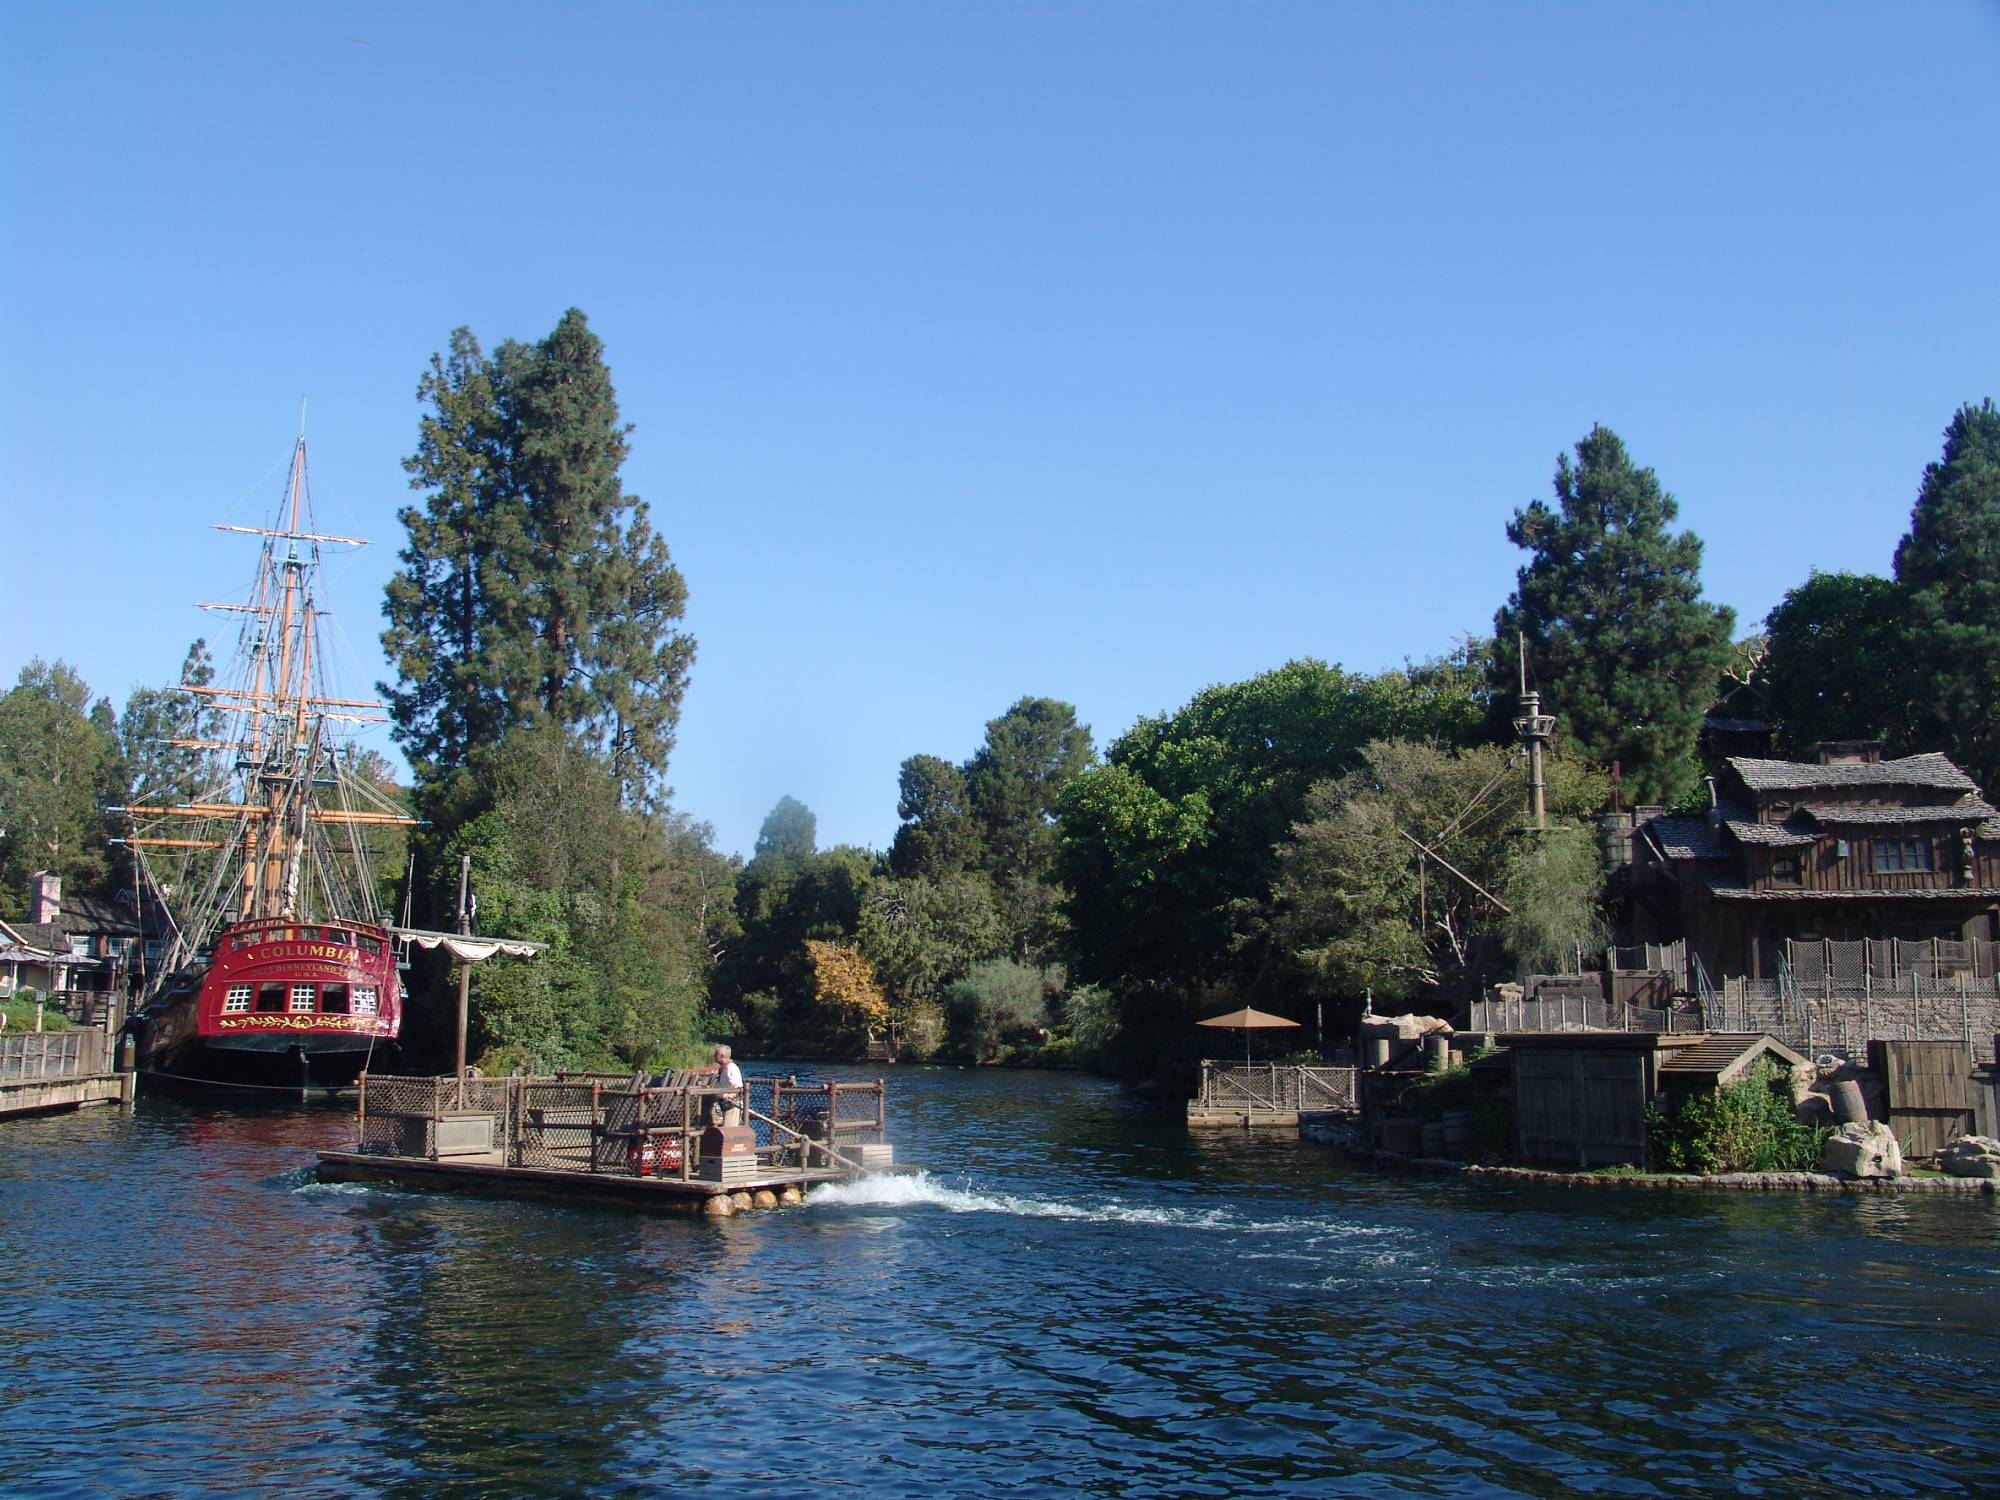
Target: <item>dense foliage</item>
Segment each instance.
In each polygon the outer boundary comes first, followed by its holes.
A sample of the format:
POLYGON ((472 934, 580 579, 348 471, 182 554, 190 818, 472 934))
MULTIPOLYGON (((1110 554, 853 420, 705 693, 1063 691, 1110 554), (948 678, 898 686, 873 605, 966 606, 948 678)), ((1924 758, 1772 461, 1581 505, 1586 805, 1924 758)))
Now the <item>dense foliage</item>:
MULTIPOLYGON (((1729 656, 1733 613, 1700 598, 1701 543, 1692 533, 1668 531, 1679 509, 1651 469, 1634 467, 1618 435, 1599 425, 1557 462, 1555 509, 1538 500, 1515 513, 1507 528, 1508 539, 1531 554, 1517 575, 1517 588, 1496 617, 1496 634, 1503 647, 1524 636, 1532 671, 1573 750, 1600 765, 1617 763, 1636 800, 1672 803, 1689 791, 1701 776, 1695 752, 1701 721, 1729 656)), ((1504 694, 1515 680, 1515 664, 1502 649, 1495 685, 1504 694)))
POLYGON ((400 676, 384 686, 398 740, 419 769, 451 768, 518 725, 560 724, 606 757, 627 802, 643 802, 660 791, 695 645, 677 626, 685 608, 686 588, 642 501, 624 492, 618 474, 629 447, 600 345, 582 313, 572 308, 545 339, 530 346, 508 341, 489 360, 468 329, 454 332, 449 356, 436 356, 418 388, 427 408, 407 470, 427 501, 400 513, 408 538, 388 591, 383 644, 400 676))
MULTIPOLYGON (((624 492, 619 472, 629 447, 600 342, 574 308, 537 344, 504 343, 489 358, 469 331, 460 328, 418 384, 424 411, 407 472, 426 500, 400 513, 408 536, 386 595, 384 645, 400 676, 384 686, 396 735, 419 777, 414 800, 427 825, 416 842, 421 924, 454 926, 458 864, 469 855, 480 931, 545 941, 548 951, 532 962, 489 961, 474 974, 472 1052, 488 1068, 641 1065, 686 1058, 701 1045, 712 963, 737 936, 734 863, 713 851, 709 830, 666 807, 664 776, 695 644, 679 627, 686 589, 644 502, 624 492)), ((405 1049, 428 1061, 444 1054, 444 1005, 420 1003, 450 988, 443 963, 428 964, 405 1049)))
POLYGON ((1942 456, 1925 469, 1909 527, 1894 557, 1894 576, 1815 573, 1786 596, 1765 621, 1769 649, 1757 683, 1763 703, 1783 728, 1787 749, 1801 755, 1822 739, 1883 739, 1892 755, 1941 750, 1990 792, 2000 783, 2000 413, 1989 400, 1960 408, 1946 430, 1942 456))
POLYGON ((1502 941, 1526 966, 1545 965, 1552 956, 1567 959, 1574 942, 1590 943, 1603 874, 1594 839, 1568 820, 1602 805, 1604 776, 1567 757, 1552 757, 1547 770, 1548 803, 1561 831, 1527 843, 1519 832, 1528 774, 1519 756, 1500 746, 1455 749, 1398 738, 1366 745, 1362 765, 1340 778, 1314 784, 1289 842, 1281 846, 1274 890, 1277 937, 1314 995, 1351 1001, 1369 991, 1385 1002, 1454 1007, 1503 964, 1502 941))
POLYGON ((1942 458, 1926 468, 1910 525, 1896 555, 1894 572, 1908 599, 1907 630, 1914 681, 1911 696, 1915 741, 1949 755, 1991 792, 2000 786, 2000 412, 1989 399, 1977 406, 1963 406, 1948 426, 1942 458))
POLYGON ((115 719, 107 700, 91 705, 88 685, 67 664, 35 658, 22 669, 15 687, 0 698, 0 913, 19 917, 26 907, 30 874, 45 869, 61 875, 66 889, 83 893, 102 887, 111 873, 107 841, 113 829, 104 808, 125 798, 115 719))
POLYGON ((1818 1169, 1824 1142, 1824 1131, 1802 1124, 1794 1115, 1789 1075, 1760 1060, 1744 1077, 1713 1093, 1689 1092, 1665 1109, 1651 1108, 1648 1116, 1650 1161, 1654 1170, 1711 1174, 1746 1171, 1804 1171, 1818 1169))

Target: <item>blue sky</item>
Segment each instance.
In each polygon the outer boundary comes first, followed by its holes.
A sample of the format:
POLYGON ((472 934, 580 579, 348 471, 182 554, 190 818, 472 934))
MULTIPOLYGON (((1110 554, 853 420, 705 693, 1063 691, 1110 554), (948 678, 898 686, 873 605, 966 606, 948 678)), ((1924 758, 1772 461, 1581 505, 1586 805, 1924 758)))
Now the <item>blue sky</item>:
POLYGON ((60 655, 110 697, 169 679, 206 620, 192 603, 235 593, 250 559, 208 524, 270 513, 304 395, 322 524, 376 539, 334 578, 354 686, 385 673, 376 641, 425 361, 463 323, 489 343, 541 337, 575 304, 602 337, 634 442, 626 472, 687 574, 699 654, 671 774, 678 802, 741 851, 784 793, 818 812, 822 841, 888 842, 899 761, 919 750, 961 759, 1019 695, 1070 699, 1104 744, 1143 715, 1304 654, 1374 671, 1488 628, 1519 561, 1501 529, 1512 508, 1548 492, 1556 454, 1601 420, 1657 471, 1706 545, 1707 592, 1754 622, 1813 566, 1884 571, 1955 406, 2000 391, 1999 8, 1992 4, 1538 5, 1159 4, 127 5, 18 1, 0 10, 0 673, 60 655))

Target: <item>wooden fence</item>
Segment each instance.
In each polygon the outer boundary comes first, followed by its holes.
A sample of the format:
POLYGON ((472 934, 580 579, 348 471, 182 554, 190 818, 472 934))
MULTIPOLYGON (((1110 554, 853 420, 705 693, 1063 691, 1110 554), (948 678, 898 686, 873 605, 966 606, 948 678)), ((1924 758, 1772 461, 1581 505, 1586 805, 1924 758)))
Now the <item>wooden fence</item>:
POLYGON ((109 1071, 108 1038, 96 1029, 79 1028, 48 1032, 0 1033, 0 1084, 97 1076, 109 1071))
POLYGON ((1625 1001, 1611 1002, 1572 993, 1543 998, 1480 999, 1472 1002, 1468 1029, 1477 1032, 1631 1031, 1668 1032, 1701 1030, 1699 1015, 1694 1012, 1635 1005, 1625 1001))

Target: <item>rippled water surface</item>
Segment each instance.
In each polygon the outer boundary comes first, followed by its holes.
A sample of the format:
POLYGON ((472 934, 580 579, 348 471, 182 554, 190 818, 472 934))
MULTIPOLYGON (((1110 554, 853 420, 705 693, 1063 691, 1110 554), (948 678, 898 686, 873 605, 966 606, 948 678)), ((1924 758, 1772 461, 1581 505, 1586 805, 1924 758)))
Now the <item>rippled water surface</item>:
POLYGON ((294 1494, 1109 1494, 1993 1494, 2000 1491, 2000 1210, 1992 1200, 1533 1193, 1360 1172, 1281 1134, 1191 1133, 1102 1083, 1065 1076, 918 1070, 891 1077, 894 1140, 927 1174, 821 1190, 806 1207, 710 1222, 312 1182, 312 1149, 350 1138, 346 1113, 148 1098, 136 1110, 0 1123, 0 1485, 6 1494, 228 1494, 283 1486, 294 1494))

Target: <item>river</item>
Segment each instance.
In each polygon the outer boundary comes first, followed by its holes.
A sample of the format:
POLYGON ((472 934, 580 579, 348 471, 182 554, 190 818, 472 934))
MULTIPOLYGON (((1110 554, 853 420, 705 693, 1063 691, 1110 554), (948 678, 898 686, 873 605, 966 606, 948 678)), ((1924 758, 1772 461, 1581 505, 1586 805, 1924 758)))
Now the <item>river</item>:
POLYGON ((891 1121, 899 1156, 927 1172, 818 1190, 807 1206, 713 1222, 313 1182, 312 1150, 351 1139, 347 1111, 146 1098, 135 1109, 0 1123, 0 1491, 10 1495, 219 1495, 282 1488, 291 1495, 1136 1495, 1975 1494, 2000 1492, 2000 1213, 1994 1199, 1547 1193, 1359 1171, 1281 1133, 1196 1133, 1099 1081, 1064 1075, 922 1068, 891 1074, 891 1121))

